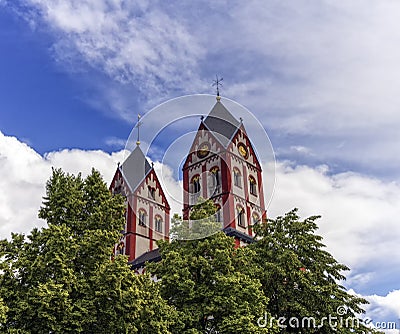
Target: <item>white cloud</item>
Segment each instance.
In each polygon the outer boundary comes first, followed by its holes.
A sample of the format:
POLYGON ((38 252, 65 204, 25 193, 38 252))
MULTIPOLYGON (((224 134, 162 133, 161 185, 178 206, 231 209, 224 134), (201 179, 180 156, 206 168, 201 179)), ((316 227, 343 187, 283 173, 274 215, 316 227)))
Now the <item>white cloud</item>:
POLYGON ((99 151, 65 150, 48 153, 44 158, 26 144, 11 136, 6 136, 0 132, 0 172, 2 176, 0 180, 0 238, 9 237, 11 232, 21 232, 26 233, 36 226, 44 226, 44 221, 38 219, 37 214, 44 195, 46 182, 51 175, 51 167, 62 168, 68 172, 76 174, 81 171, 83 175, 89 174, 93 166, 101 172, 105 181, 109 183, 116 169, 117 162, 123 159, 123 151, 109 155, 105 152, 99 151))
POLYGON ((372 319, 385 319, 393 321, 397 321, 400 317, 400 290, 394 290, 390 292, 385 296, 380 296, 375 294, 373 295, 365 296, 365 298, 369 300, 371 304, 367 308, 367 310, 370 315, 372 319))
POLYGON ((117 163, 123 161, 124 155, 127 152, 121 151, 111 154, 98 150, 85 151, 78 149, 65 149, 63 150, 46 153, 43 160, 55 168, 61 168, 67 172, 75 174, 80 173, 84 176, 88 175, 94 167, 102 173, 105 182, 110 183, 117 167, 117 163))
POLYGON ((119 148, 125 148, 126 144, 126 139, 119 138, 115 137, 110 137, 106 138, 105 142, 107 146, 113 147, 118 149, 119 148))
POLYGON ((159 162, 156 162, 154 165, 155 170, 162 186, 171 208, 171 218, 176 212, 178 215, 182 215, 183 202, 182 193, 183 186, 182 182, 176 181, 173 176, 173 171, 170 167, 159 162))
POLYGON ((309 148, 302 146, 297 145, 295 146, 291 146, 290 149, 291 150, 297 153, 302 154, 310 154, 311 152, 309 148))
MULTIPOLYGON (((222 73, 225 78, 223 94, 239 101, 250 108, 273 134, 276 147, 302 146, 307 147, 315 154, 303 157, 303 161, 324 162, 347 166, 343 169, 361 170, 379 176, 388 175, 399 178, 400 148, 397 144, 400 140, 400 118, 397 107, 400 103, 400 68, 398 61, 400 54, 400 25, 397 15, 400 9, 400 4, 392 1, 382 2, 367 1, 337 2, 327 1, 312 3, 305 1, 295 2, 255 1, 244 2, 221 2, 203 3, 191 11, 185 6, 170 5, 176 12, 177 20, 186 24, 189 32, 197 38, 207 51, 203 56, 203 73, 222 73)), ((297 158, 298 152, 289 152, 285 157, 297 158)))
MULTIPOLYGON (((400 54, 399 40, 400 42, 399 23, 397 15, 400 5, 396 2, 328 2, 310 3, 304 0, 300 7, 298 3, 282 2, 266 2, 250 1, 232 8, 230 12, 236 19, 232 29, 240 29, 243 37, 237 40, 237 47, 265 56, 264 62, 269 70, 275 70, 275 74, 266 72, 260 74, 274 80, 272 96, 281 98, 269 101, 279 107, 286 106, 307 112, 313 112, 312 118, 332 116, 331 121, 322 125, 321 131, 335 127, 348 129, 354 126, 353 120, 360 122, 359 115, 371 115, 376 120, 388 124, 384 116, 394 116, 398 119, 394 102, 399 100, 396 92, 400 84, 400 68, 397 61, 400 54), (336 123, 343 117, 347 117, 348 123, 336 123), (296 82, 278 79, 297 79, 296 82), (274 67, 268 66, 268 62, 274 62, 274 67), (272 74, 278 76, 277 81, 272 74)), ((306 131, 302 127, 295 128, 295 121, 292 129, 298 131, 306 131)), ((305 115, 292 113, 291 117, 300 118, 305 115)), ((364 125, 371 126, 370 119, 365 119, 364 125)), ((261 77, 255 77, 259 82, 261 77)))
MULTIPOLYGON (((94 168, 100 171, 105 181, 109 185, 116 170, 118 161, 122 163, 128 152, 121 151, 110 154, 99 150, 95 151, 87 151, 76 149, 67 149, 46 153, 43 157, 26 144, 11 136, 7 136, 0 132, 0 172, 2 176, 0 180, 0 239, 9 237, 11 232, 28 233, 34 226, 41 227, 46 223, 38 218, 37 214, 41 204, 42 198, 45 194, 45 185, 51 174, 51 168, 61 168, 67 172, 75 174, 81 173, 85 177, 94 168)), ((181 213, 181 184, 173 179, 171 168, 156 162, 155 169, 169 199, 171 207, 171 213, 181 213)))
POLYGON ((400 3, 391 1, 381 2, 366 1, 336 2, 328 1, 312 3, 306 1, 296 2, 269 2, 249 1, 232 7, 228 13, 234 18, 230 31, 221 30, 222 40, 229 40, 229 35, 234 33, 241 37, 225 48, 244 50, 257 61, 253 71, 249 69, 247 76, 235 77, 240 87, 228 87, 227 92, 247 103, 263 121, 266 127, 275 131, 276 135, 287 140, 294 139, 296 145, 309 146, 316 154, 315 159, 349 165, 378 175, 389 174, 399 176, 397 167, 400 162, 400 131, 400 115, 397 107, 400 103, 400 67, 398 61, 400 54, 400 22, 397 14, 400 9, 400 3))
POLYGON ((395 290, 391 291, 384 296, 376 295, 377 294, 369 295, 362 295, 357 293, 352 289, 349 290, 350 293, 366 299, 369 301, 369 305, 364 306, 366 313, 360 316, 368 323, 370 327, 375 328, 388 334, 397 334, 400 327, 399 318, 400 320, 400 290, 395 290))
MULTIPOLYGON (((400 103, 400 68, 398 61, 400 54, 400 24, 397 15, 400 9, 400 3, 393 1, 312 2, 240 1, 205 2, 185 4, 178 2, 131 2, 103 0, 28 0, 31 10, 24 15, 28 21, 41 25, 44 21, 54 34, 54 55, 61 64, 70 64, 71 71, 88 66, 106 74, 111 80, 93 83, 101 92, 101 97, 89 98, 91 104, 101 109, 110 109, 130 122, 136 93, 140 92, 139 108, 144 109, 178 93, 211 91, 210 81, 217 71, 225 77, 222 93, 247 105, 277 137, 275 147, 304 146, 315 154, 303 156, 303 160, 345 165, 346 169, 363 170, 374 175, 400 177, 397 167, 400 163, 400 131, 400 118, 397 107, 400 103), (286 146, 288 140, 295 142, 286 146)), ((293 151, 284 157, 298 158, 298 152, 293 151)))
POLYGON ((43 158, 27 145, 19 141, 14 137, 10 137, 4 136, 0 131, 0 168, 2 176, 0 180, 0 238, 8 237, 11 231, 18 232, 25 232, 38 224, 40 226, 44 224, 38 221, 37 216, 37 212, 41 203, 41 198, 44 194, 46 180, 50 174, 50 167, 43 163, 43 158))
POLYGON ((82 67, 82 62, 109 75, 111 79, 124 83, 133 83, 146 96, 157 95, 163 95, 168 88, 180 86, 182 82, 191 79, 197 78, 196 70, 197 60, 201 55, 202 51, 197 42, 182 24, 166 13, 159 10, 157 5, 146 1, 136 2, 96 0, 77 1, 73 0, 29 0, 30 5, 36 10, 34 14, 36 21, 40 22, 44 21, 57 36, 57 41, 54 45, 53 49, 56 59, 71 64, 71 69, 82 67))
MULTIPOLYGON (((328 248, 339 261, 347 265, 352 269, 348 283, 355 288, 365 288, 378 280, 383 280, 389 271, 392 275, 400 274, 400 255, 396 251, 400 237, 400 230, 398 218, 400 214, 400 185, 394 182, 385 182, 355 173, 345 173, 330 175, 327 166, 312 168, 305 166, 293 166, 288 162, 277 163, 275 191, 270 207, 269 216, 273 217, 284 213, 297 206, 300 210, 300 215, 304 217, 317 214, 323 217, 318 221, 319 229, 318 233, 324 237, 324 242, 328 248)), ((268 186, 268 173, 264 173, 264 183, 268 186)))

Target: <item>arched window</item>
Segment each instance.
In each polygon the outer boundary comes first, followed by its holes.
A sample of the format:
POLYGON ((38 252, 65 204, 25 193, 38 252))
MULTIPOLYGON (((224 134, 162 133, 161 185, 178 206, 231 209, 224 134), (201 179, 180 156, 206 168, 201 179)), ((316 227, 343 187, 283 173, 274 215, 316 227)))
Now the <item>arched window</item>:
POLYGON ((245 227, 245 213, 243 207, 239 205, 238 204, 236 208, 237 212, 237 220, 238 226, 245 227))
POLYGON ((216 207, 216 211, 214 217, 215 221, 217 222, 221 222, 222 218, 221 220, 221 206, 217 204, 216 207))
POLYGON ((201 186, 200 185, 200 177, 197 173, 197 175, 193 176, 189 185, 190 200, 190 204, 193 205, 197 203, 200 195, 201 186))
POLYGON ((253 213, 252 216, 252 224, 255 225, 260 222, 260 218, 258 214, 257 213, 253 213))
POLYGON ((221 183, 221 176, 219 168, 216 166, 217 167, 213 167, 210 172, 211 172, 212 176, 212 185, 215 186, 219 186, 221 183))
POLYGON ((145 210, 143 209, 139 209, 138 214, 138 221, 139 219, 138 224, 141 226, 146 226, 146 219, 147 215, 145 210))
POLYGON ((219 167, 215 166, 210 170, 209 174, 208 179, 209 177, 208 186, 208 196, 211 197, 221 192, 221 175, 219 167))
POLYGON ((161 233, 162 231, 162 225, 163 221, 161 216, 157 215, 155 217, 155 229, 156 231, 161 233))
POLYGON ((238 168, 235 167, 233 170, 233 173, 234 185, 238 187, 241 187, 242 182, 241 181, 241 174, 238 168))
POLYGON ((154 187, 148 186, 148 197, 154 200, 155 200, 155 196, 156 190, 154 187))
POLYGON ((199 175, 195 175, 192 179, 191 181, 192 189, 192 193, 195 193, 193 194, 200 192, 201 187, 200 186, 200 177, 199 175))
POLYGON ((117 246, 116 255, 124 255, 125 251, 125 245, 123 241, 122 242, 121 240, 117 246))
POLYGON ((255 178, 252 176, 249 177, 250 193, 253 195, 257 195, 257 184, 255 178))

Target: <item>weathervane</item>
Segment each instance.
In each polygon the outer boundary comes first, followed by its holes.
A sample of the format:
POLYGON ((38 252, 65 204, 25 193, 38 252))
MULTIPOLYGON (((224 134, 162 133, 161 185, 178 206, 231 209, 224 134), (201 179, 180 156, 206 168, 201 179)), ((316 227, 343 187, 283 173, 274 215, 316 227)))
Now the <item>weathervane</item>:
POLYGON ((218 78, 218 75, 216 75, 216 80, 213 80, 213 82, 212 86, 216 86, 217 95, 217 99, 219 102, 220 98, 219 91, 219 87, 222 87, 222 83, 221 83, 223 80, 223 78, 218 78))
POLYGON ((139 113, 138 116, 138 121, 135 127, 136 129, 137 127, 137 138, 136 145, 140 145, 140 127, 143 123, 140 120, 141 117, 139 113))

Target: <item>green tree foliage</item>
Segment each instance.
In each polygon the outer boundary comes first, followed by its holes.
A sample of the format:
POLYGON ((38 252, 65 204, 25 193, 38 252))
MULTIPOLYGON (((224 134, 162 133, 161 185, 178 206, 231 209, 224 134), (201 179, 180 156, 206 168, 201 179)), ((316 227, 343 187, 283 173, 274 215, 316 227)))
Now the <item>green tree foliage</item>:
POLYGON ((362 323, 357 321, 359 314, 363 313, 362 305, 368 303, 365 299, 349 294, 343 286, 337 283, 345 279, 343 272, 349 269, 344 265, 337 262, 321 243, 322 237, 316 234, 317 226, 315 222, 320 216, 313 216, 301 221, 296 208, 284 216, 280 216, 275 219, 268 219, 265 223, 254 226, 257 242, 249 246, 257 255, 253 258, 258 269, 257 276, 261 281, 264 293, 269 299, 269 310, 275 318, 287 319, 282 323, 288 327, 280 329, 282 333, 350 333, 363 333, 370 332, 362 323), (312 317, 321 328, 313 328, 313 321, 310 326, 306 319, 302 325, 302 320, 306 317, 312 317), (292 327, 288 323, 290 318, 298 319, 299 323, 294 320, 292 327), (331 321, 332 327, 329 323, 329 316, 337 318, 331 321), (340 325, 341 318, 344 321, 349 320, 340 325), (336 323, 337 329, 333 328, 336 323))
MULTIPOLYGON (((158 278, 163 298, 178 311, 180 321, 174 328, 173 333, 274 333, 274 328, 262 328, 257 325, 257 319, 265 314, 268 300, 263 293, 261 283, 257 278, 251 277, 252 266, 248 259, 254 256, 253 251, 248 248, 235 249, 233 239, 226 236, 222 231, 206 238, 193 240, 175 240, 170 243, 161 241, 159 244, 162 262, 149 264, 149 271, 158 278)), ((191 213, 191 219, 200 219, 213 216, 215 209, 213 201, 206 201, 194 207, 191 213)))
POLYGON ((125 256, 112 257, 112 249, 119 238, 124 224, 124 198, 110 194, 99 173, 93 170, 87 178, 67 174, 56 169, 46 186, 46 196, 38 215, 47 221, 47 228, 33 229, 29 235, 12 234, 11 240, 0 240, 0 333, 184 333, 188 334, 203 333, 367 333, 372 331, 354 320, 363 312, 362 306, 367 301, 351 294, 339 283, 345 279, 346 266, 337 262, 324 248, 321 237, 315 234, 317 215, 301 221, 296 210, 252 227, 258 241, 245 248, 235 249, 233 239, 220 232, 221 224, 214 221, 215 207, 213 202, 202 200, 192 209, 189 222, 175 216, 173 231, 175 240, 170 243, 161 240, 159 244, 162 261, 148 265, 148 274, 138 276, 130 269, 125 256), (286 320, 279 322, 287 328, 279 327, 272 317, 286 320))
POLYGON ((4 303, 2 298, 0 298, 0 330, 1 330, 5 323, 7 318, 7 314, 8 308, 4 303))
MULTIPOLYGON (((48 227, 41 229, 35 229, 26 237, 20 234, 12 234, 11 240, 1 240, 0 245, 0 296, 8 310, 3 329, 8 332, 33 333, 169 333, 168 328, 173 321, 175 312, 163 301, 155 284, 148 275, 138 276, 131 270, 125 256, 117 256, 115 260, 111 259, 113 246, 118 239, 124 223, 124 199, 120 196, 112 196, 98 172, 94 170, 86 179, 64 173, 60 170, 53 170, 53 174, 46 187, 46 196, 38 215, 47 221, 48 227)), ((4 308, 0 302, 0 314, 4 308)))
POLYGON ((206 200, 200 197, 196 205, 192 208, 189 220, 184 220, 176 214, 173 216, 170 233, 172 239, 183 240, 188 240, 199 239, 210 236, 222 230, 222 223, 215 221, 216 208, 214 202, 210 200, 206 200))

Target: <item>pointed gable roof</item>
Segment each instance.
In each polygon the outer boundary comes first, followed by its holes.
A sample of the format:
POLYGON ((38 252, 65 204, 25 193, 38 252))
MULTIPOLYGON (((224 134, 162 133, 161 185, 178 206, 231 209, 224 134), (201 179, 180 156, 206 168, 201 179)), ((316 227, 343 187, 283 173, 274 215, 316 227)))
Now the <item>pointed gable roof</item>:
POLYGON ((135 190, 151 169, 150 165, 142 151, 138 145, 130 154, 121 166, 122 175, 123 175, 125 179, 128 183, 131 191, 135 191, 135 190))
POLYGON ((235 133, 239 127, 241 123, 232 115, 220 101, 218 101, 203 122, 208 130, 226 147, 229 143, 232 137, 235 133))

